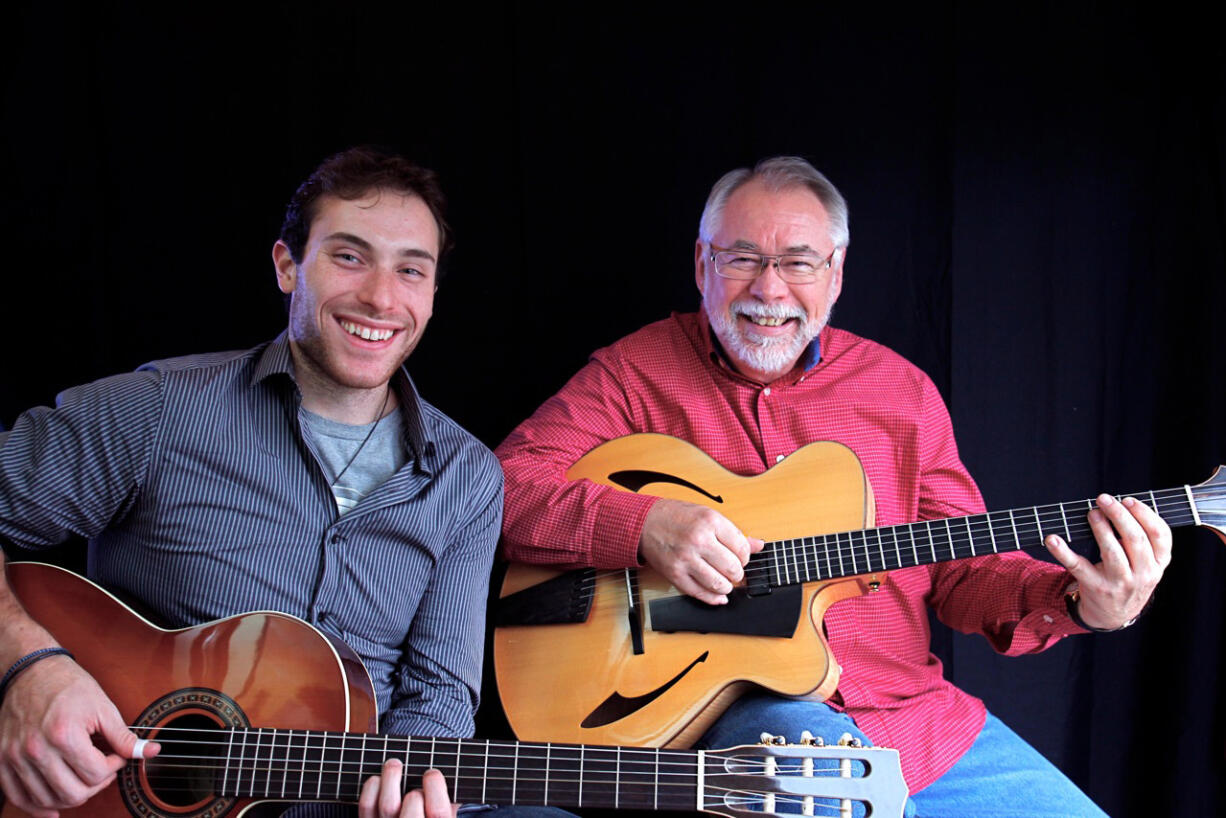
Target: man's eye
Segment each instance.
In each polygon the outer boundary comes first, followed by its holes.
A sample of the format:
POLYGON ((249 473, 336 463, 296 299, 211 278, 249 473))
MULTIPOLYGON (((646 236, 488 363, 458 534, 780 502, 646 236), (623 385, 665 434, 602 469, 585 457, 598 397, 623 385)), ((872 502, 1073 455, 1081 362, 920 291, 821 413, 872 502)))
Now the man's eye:
POLYGON ((731 258, 728 262, 729 265, 739 269, 758 269, 761 265, 761 259, 755 256, 739 255, 731 258))
POLYGON ((343 252, 334 253, 334 258, 340 261, 348 263, 357 263, 361 260, 357 256, 351 253, 343 252))
POLYGON ((423 278, 427 277, 428 273, 422 269, 411 267, 404 267, 406 268, 401 268, 400 273, 408 277, 415 278, 423 278))
POLYGON ((791 273, 799 275, 811 275, 816 273, 818 268, 816 263, 812 260, 805 258, 784 258, 783 263, 784 267, 791 273))

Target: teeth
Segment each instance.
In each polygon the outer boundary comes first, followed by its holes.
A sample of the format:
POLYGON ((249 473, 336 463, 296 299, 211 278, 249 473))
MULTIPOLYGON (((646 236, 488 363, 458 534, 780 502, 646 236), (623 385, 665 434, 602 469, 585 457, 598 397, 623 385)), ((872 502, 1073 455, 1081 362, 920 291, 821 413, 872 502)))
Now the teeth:
POLYGON ((747 315, 746 317, 753 323, 762 326, 774 327, 781 326, 788 319, 779 317, 753 316, 747 315))
POLYGON ((344 330, 349 333, 367 340, 380 341, 388 339, 394 334, 394 330, 387 329, 381 330, 358 325, 352 322, 342 321, 341 325, 344 330))

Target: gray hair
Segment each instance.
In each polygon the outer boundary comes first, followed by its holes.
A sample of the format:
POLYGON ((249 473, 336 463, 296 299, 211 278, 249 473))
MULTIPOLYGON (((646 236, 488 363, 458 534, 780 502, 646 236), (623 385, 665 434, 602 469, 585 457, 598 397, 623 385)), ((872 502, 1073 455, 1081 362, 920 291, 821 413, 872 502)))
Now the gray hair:
POLYGON ((729 172, 716 182, 709 195, 700 220, 699 236, 703 241, 710 242, 721 218, 729 198, 739 188, 750 181, 759 180, 773 193, 794 187, 805 187, 814 193, 826 210, 829 218, 830 237, 837 251, 849 244, 849 215, 845 199, 834 185, 805 159, 793 156, 780 156, 761 160, 753 169, 741 168, 729 172))

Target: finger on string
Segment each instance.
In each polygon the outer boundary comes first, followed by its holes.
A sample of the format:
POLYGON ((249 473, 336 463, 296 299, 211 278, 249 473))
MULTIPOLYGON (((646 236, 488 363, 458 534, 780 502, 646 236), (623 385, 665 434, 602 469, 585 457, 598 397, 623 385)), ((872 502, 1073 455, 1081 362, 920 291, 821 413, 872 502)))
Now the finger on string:
MULTIPOLYGON (((1103 573, 1114 579, 1123 579, 1128 577, 1132 571, 1130 556, 1117 535, 1117 528, 1112 517, 1100 507, 1091 510, 1087 515, 1092 532, 1099 549, 1103 573)), ((1109 498, 1109 502, 1103 503, 1112 514, 1125 511, 1118 502, 1106 495, 1100 495, 1100 501, 1104 498, 1109 498)))
POLYGON ((1146 504, 1130 497, 1122 501, 1144 531, 1150 545, 1154 559, 1160 567, 1164 567, 1169 563, 1172 550, 1172 540, 1170 527, 1157 511, 1146 504))
POLYGON ((358 806, 360 818, 375 818, 375 807, 377 803, 380 790, 381 780, 379 776, 370 776, 363 784, 360 791, 358 806))
POLYGON ((1093 578, 1095 571, 1093 565, 1083 557, 1074 552, 1060 535, 1051 534, 1044 539, 1044 543, 1050 552, 1062 566, 1080 582, 1084 582, 1093 578))
POLYGON ((379 793, 379 807, 381 815, 394 816, 402 805, 402 790, 401 785, 403 770, 403 765, 398 759, 388 758, 382 766, 382 781, 379 793))

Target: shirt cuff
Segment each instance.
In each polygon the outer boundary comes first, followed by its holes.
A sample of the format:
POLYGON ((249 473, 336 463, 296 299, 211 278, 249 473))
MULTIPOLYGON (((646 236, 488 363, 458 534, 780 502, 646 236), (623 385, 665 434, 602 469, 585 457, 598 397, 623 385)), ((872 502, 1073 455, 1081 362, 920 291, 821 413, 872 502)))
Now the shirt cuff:
POLYGON ((598 568, 622 568, 639 566, 638 547, 645 518, 652 506, 661 498, 619 491, 607 493, 601 501, 592 540, 592 557, 594 566, 598 568))

